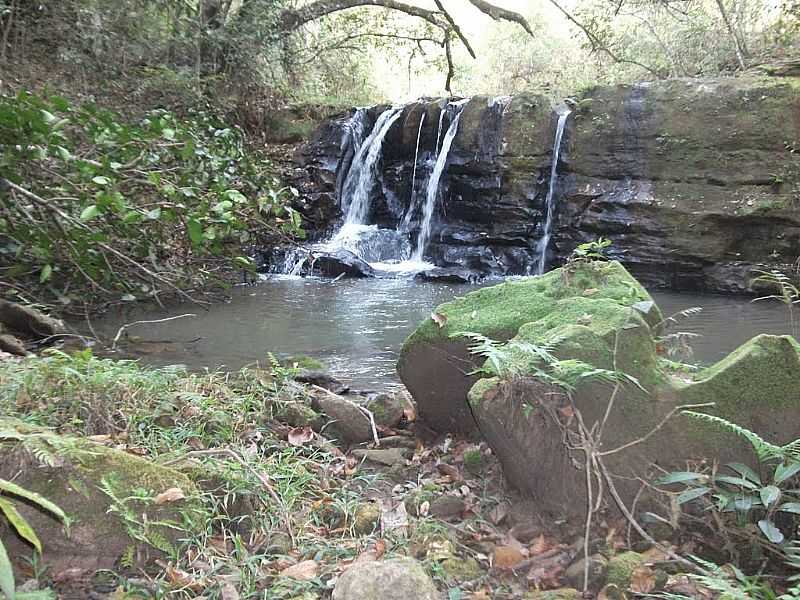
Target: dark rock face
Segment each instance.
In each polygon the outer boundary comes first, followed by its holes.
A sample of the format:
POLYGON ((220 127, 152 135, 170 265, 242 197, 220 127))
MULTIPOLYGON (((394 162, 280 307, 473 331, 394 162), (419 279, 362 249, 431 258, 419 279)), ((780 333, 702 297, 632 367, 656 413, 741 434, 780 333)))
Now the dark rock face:
MULTIPOLYGON (((684 80, 591 89, 576 101, 563 138, 556 194, 558 199, 557 222, 547 259, 550 265, 561 263, 578 244, 604 236, 613 242, 610 254, 649 286, 723 292, 745 292, 755 268, 780 268, 800 256, 800 82, 797 77, 750 75, 734 79, 684 80)), ((530 273, 537 260, 536 243, 542 232, 556 118, 550 101, 540 96, 518 96, 511 99, 472 98, 464 107, 442 182, 426 259, 443 268, 469 271, 480 276, 530 273)), ((451 116, 442 114, 446 101, 438 100, 408 104, 385 138, 380 170, 372 194, 369 222, 394 230, 412 206, 409 232, 413 239, 418 228, 426 183, 451 116), (416 176, 412 178, 418 132, 420 139, 416 176)), ((354 154, 356 136, 349 130, 349 113, 325 123, 296 155, 302 200, 298 205, 317 239, 334 230, 341 217, 335 201, 354 154)), ((385 106, 365 110, 362 121, 367 133, 385 106)))

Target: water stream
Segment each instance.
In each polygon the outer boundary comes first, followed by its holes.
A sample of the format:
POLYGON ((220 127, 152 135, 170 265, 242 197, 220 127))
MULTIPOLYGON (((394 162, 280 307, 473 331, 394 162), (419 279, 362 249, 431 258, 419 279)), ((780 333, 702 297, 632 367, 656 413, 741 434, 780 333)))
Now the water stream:
POLYGON ((549 180, 548 190, 545 202, 546 210, 546 214, 542 236, 538 241, 537 245, 538 261, 536 273, 541 274, 545 272, 547 252, 552 233, 554 219, 556 211, 556 196, 555 194, 558 176, 558 165, 563 135, 567 119, 571 111, 563 107, 559 112, 552 154, 552 161, 549 180))
MULTIPOLYGON (((130 307, 93 324, 97 332, 108 339, 113 338, 121 324, 144 319, 156 319, 187 313, 196 313, 197 317, 132 327, 129 334, 141 339, 127 347, 132 355, 147 363, 160 365, 182 363, 193 369, 225 367, 235 369, 257 361, 264 361, 270 351, 281 357, 298 354, 313 356, 328 364, 333 374, 360 389, 376 389, 399 385, 395 365, 403 340, 439 304, 476 289, 476 285, 414 282, 406 279, 341 280, 334 282, 313 278, 300 278, 281 276, 254 286, 234 288, 231 303, 213 305, 206 310, 183 306, 167 310, 155 308, 130 307)), ((786 307, 780 304, 754 303, 747 298, 662 292, 654 292, 654 297, 666 316, 692 306, 703 306, 703 312, 679 323, 677 330, 700 334, 692 343, 695 360, 706 363, 715 362, 754 335, 761 333, 791 333, 786 307)))
POLYGON ((433 171, 430 176, 426 189, 426 197, 418 236, 412 260, 418 262, 422 262, 425 250, 430 239, 432 219, 437 199, 439 195, 439 184, 446 165, 452 143, 457 133, 461 113, 467 101, 462 101, 450 103, 444 112, 452 107, 454 113, 437 156, 433 171))
POLYGON ((376 168, 380 160, 382 153, 383 140, 393 124, 402 115, 402 107, 393 107, 383 112, 378 118, 372 131, 356 153, 342 189, 342 202, 346 203, 345 224, 350 225, 364 224, 368 215, 370 193, 376 182, 376 168))

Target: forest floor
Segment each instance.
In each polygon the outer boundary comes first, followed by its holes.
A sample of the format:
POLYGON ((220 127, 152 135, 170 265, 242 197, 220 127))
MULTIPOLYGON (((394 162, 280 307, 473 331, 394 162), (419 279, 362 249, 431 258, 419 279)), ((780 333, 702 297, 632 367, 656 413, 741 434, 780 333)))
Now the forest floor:
MULTIPOLYGON (((405 393, 381 395, 377 400, 382 409, 328 377, 301 368, 303 361, 284 364, 274 362, 233 373, 188 373, 180 369, 146 367, 134 362, 97 358, 88 351, 71 355, 52 351, 40 357, 0 359, 0 414, 5 414, 0 441, 13 444, 7 435, 10 418, 52 429, 65 436, 75 436, 184 473, 214 473, 212 478, 195 477, 204 511, 183 529, 172 551, 156 551, 157 541, 113 522, 120 509, 111 501, 94 525, 99 532, 110 522, 117 532, 150 552, 147 562, 123 556, 99 569, 97 555, 71 561, 69 568, 53 570, 47 564, 63 564, 63 557, 49 555, 47 538, 41 559, 17 556, 17 575, 24 589, 52 587, 63 598, 247 598, 298 599, 329 598, 339 576, 354 565, 406 555, 420 561, 446 599, 591 598, 607 583, 599 598, 616 598, 665 588, 703 598, 711 596, 679 574, 661 550, 631 541, 631 531, 623 520, 608 514, 592 530, 588 593, 584 597, 583 523, 538 515, 534 502, 520 498, 504 484, 501 468, 484 442, 451 435, 436 435, 417 422, 414 407, 405 393), (373 407, 377 428, 366 432, 367 441, 344 443, 336 440, 359 435, 318 412, 321 403, 329 413, 354 402, 373 407), (545 595, 539 591, 559 589, 558 595, 545 595)), ((146 505, 161 502, 165 489, 142 489, 136 499, 146 505)), ((61 471, 43 470, 48 483, 33 482, 44 494, 61 471)))

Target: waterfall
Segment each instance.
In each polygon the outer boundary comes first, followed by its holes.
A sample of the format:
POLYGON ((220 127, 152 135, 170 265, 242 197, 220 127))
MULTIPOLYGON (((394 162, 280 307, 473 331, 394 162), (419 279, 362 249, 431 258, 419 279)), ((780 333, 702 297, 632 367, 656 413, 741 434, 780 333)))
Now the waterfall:
POLYGON ((420 229, 415 250, 411 261, 422 262, 424 253, 430 237, 431 223, 436 201, 438 196, 440 180, 448 159, 450 148, 457 132, 461 113, 468 100, 462 100, 448 104, 447 109, 453 108, 455 115, 452 119, 444 138, 441 149, 438 154, 433 170, 427 184, 425 202, 420 229))
POLYGON ((555 214, 555 206, 556 202, 555 193, 558 175, 557 171, 562 139, 567 119, 571 111, 565 107, 559 112, 553 148, 548 190, 545 203, 546 209, 546 217, 542 236, 537 243, 538 259, 537 274, 543 274, 545 267, 547 250, 552 233, 553 222, 555 214))
POLYGON ((349 171, 354 157, 358 152, 362 145, 366 136, 365 126, 368 115, 368 108, 361 107, 357 107, 352 115, 344 127, 344 133, 340 145, 340 151, 341 157, 337 168, 336 191, 338 198, 343 198, 342 192, 346 175, 349 171))
POLYGON ((344 226, 363 224, 368 216, 370 193, 376 180, 377 172, 377 166, 382 154, 382 146, 384 138, 393 124, 400 116, 402 112, 402 107, 393 107, 381 113, 370 135, 364 140, 353 159, 352 164, 343 184, 341 200, 343 206, 347 203, 344 226))
POLYGON ((411 187, 411 192, 409 202, 409 206, 405 214, 402 222, 399 228, 400 231, 408 231, 415 207, 416 201, 415 188, 416 176, 419 152, 421 133, 425 118, 425 113, 422 113, 418 130, 418 134, 416 140, 416 146, 414 160, 414 164, 412 172, 411 187))

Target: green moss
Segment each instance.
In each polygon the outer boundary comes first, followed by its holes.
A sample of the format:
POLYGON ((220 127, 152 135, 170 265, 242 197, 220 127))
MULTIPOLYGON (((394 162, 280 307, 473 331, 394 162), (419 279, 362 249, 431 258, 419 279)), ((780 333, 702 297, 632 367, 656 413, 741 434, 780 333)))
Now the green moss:
POLYGON ((482 576, 484 572, 480 565, 475 559, 470 557, 465 558, 451 557, 441 561, 440 566, 448 582, 457 583, 476 580, 482 576))
POLYGON ((544 275, 504 283, 472 292, 463 297, 439 306, 433 311, 447 318, 442 328, 431 319, 427 319, 405 342, 403 352, 418 343, 444 339, 465 332, 477 332, 495 339, 506 339, 515 335, 522 325, 547 317, 553 312, 553 304, 559 300, 581 298, 594 300, 607 299, 624 306, 629 306, 639 302, 653 302, 648 293, 618 262, 583 262, 570 268, 564 267, 549 272, 544 275))
POLYGON ((464 467, 471 472, 479 472, 483 463, 483 457, 482 452, 478 449, 468 449, 463 454, 464 467))
POLYGON ((692 403, 715 402, 714 413, 734 421, 745 412, 755 409, 762 410, 766 407, 782 407, 797 406, 800 401, 800 388, 797 384, 800 367, 800 345, 791 335, 778 336, 762 334, 751 339, 717 363, 697 373, 694 382, 679 386, 681 397, 692 403))
POLYGON ((638 553, 629 551, 616 555, 608 561, 607 584, 614 585, 623 590, 627 590, 630 586, 632 576, 634 571, 643 564, 644 558, 638 553))
POLYGON ((297 368, 312 371, 318 371, 325 370, 326 366, 320 360, 304 355, 294 355, 288 357, 281 362, 289 368, 297 368))
POLYGON ((483 378, 477 381, 468 392, 468 401, 472 406, 476 406, 485 400, 489 400, 492 394, 492 391, 500 381, 500 378, 496 377, 490 377, 486 378, 483 378))

